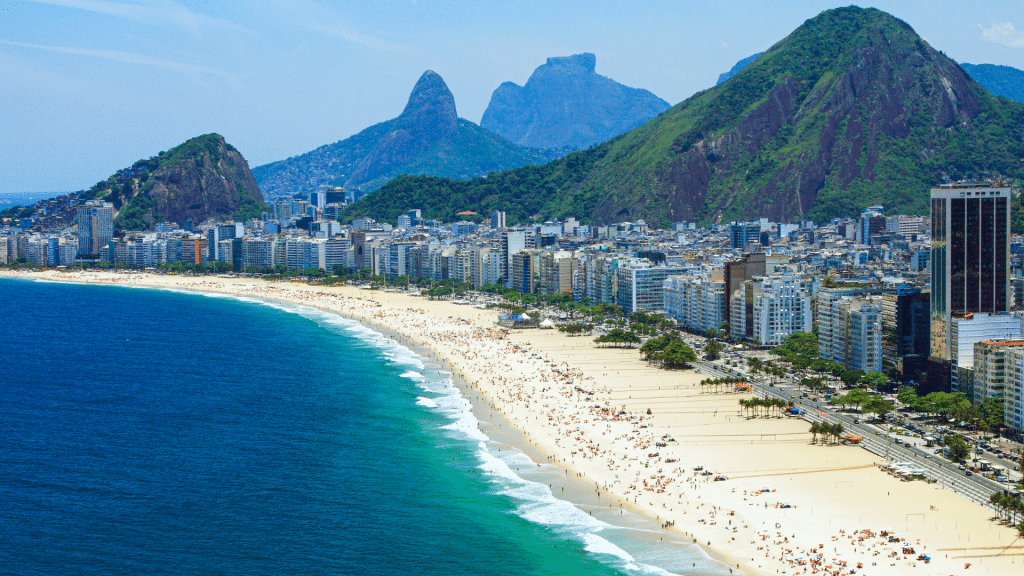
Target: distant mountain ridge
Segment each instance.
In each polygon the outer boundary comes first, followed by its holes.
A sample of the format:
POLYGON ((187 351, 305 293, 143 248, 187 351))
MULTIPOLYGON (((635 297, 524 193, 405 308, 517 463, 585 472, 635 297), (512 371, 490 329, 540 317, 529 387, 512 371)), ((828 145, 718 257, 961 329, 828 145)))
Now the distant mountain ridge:
POLYGON ((535 70, 523 87, 509 81, 501 84, 494 92, 481 120, 481 126, 517 144, 535 148, 568 148, 578 150, 609 140, 642 124, 669 108, 669 104, 646 90, 628 87, 596 73, 596 56, 590 52, 571 56, 548 58, 546 63, 535 70))
POLYGON ((755 60, 759 56, 764 52, 760 52, 740 60, 727 72, 720 74, 716 85, 719 85, 725 82, 734 76, 744 68, 755 60))
POLYGON ((322 184, 333 184, 365 192, 375 190, 392 178, 402 174, 446 176, 453 178, 469 178, 529 164, 540 164, 557 157, 556 152, 528 149, 514 144, 466 120, 458 118, 454 98, 441 76, 429 69, 418 80, 403 111, 397 118, 374 125, 349 138, 295 157, 257 167, 252 171, 263 192, 270 197, 287 196, 306 191, 322 184))
POLYGON ((510 222, 574 215, 595 223, 642 219, 659 224, 682 221, 717 222, 766 216, 775 221, 819 220, 855 215, 868 206, 882 203, 890 213, 928 213, 928 190, 946 176, 959 179, 989 174, 1024 179, 1024 105, 992 96, 953 61, 927 44, 908 24, 876 9, 849 7, 825 11, 806 22, 726 82, 695 95, 634 130, 595 147, 542 166, 526 167, 466 183, 434 178, 403 178, 358 202, 346 214, 391 219, 409 207, 423 208, 425 217, 440 217, 457 210, 507 210, 510 222))
POLYGON ((1024 104, 1024 70, 1007 66, 987 64, 961 64, 964 70, 970 74, 972 78, 992 93, 1024 104))

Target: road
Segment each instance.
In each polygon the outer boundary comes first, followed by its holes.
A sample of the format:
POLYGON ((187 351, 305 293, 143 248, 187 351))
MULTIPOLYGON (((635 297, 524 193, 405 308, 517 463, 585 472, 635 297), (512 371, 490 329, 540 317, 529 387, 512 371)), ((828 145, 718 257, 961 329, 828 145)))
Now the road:
MULTIPOLYGON (((1009 488, 1009 485, 999 483, 976 474, 969 477, 953 463, 938 455, 931 454, 927 448, 898 445, 892 441, 895 437, 870 424, 854 422, 855 417, 831 412, 825 402, 800 399, 801 392, 794 387, 778 384, 774 387, 751 377, 754 393, 761 397, 785 399, 793 403, 797 407, 807 412, 800 417, 810 422, 841 423, 846 431, 863 437, 862 447, 893 462, 910 462, 915 468, 928 470, 930 476, 944 487, 995 510, 988 502, 991 494, 1009 488)), ((733 377, 744 374, 734 369, 732 373, 724 371, 721 367, 702 361, 695 365, 700 372, 715 378, 733 377)))

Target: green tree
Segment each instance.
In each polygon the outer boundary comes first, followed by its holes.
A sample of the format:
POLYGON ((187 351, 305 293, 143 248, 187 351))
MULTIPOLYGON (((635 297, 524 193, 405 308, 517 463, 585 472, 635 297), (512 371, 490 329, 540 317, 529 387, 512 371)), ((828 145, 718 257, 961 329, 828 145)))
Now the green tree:
POLYGON ((861 405, 869 401, 871 397, 865 390, 857 388, 851 391, 843 397, 843 403, 845 404, 852 405, 859 410, 861 405))
POLYGON ((902 387, 897 394, 897 399, 902 405, 915 407, 919 400, 919 397, 915 389, 910 387, 902 387))
POLYGON ((944 440, 945 445, 949 450, 950 459, 957 462, 964 462, 969 455, 969 447, 965 440, 961 437, 956 435, 947 435, 944 440))
POLYGON ((865 376, 865 372, 862 370, 846 370, 839 376, 845 386, 849 387, 856 386, 861 380, 865 376))
POLYGON ((867 372, 861 380, 861 383, 870 388, 875 389, 888 385, 889 379, 887 375, 882 372, 873 371, 871 372, 867 372))
POLYGON ((709 340, 706 345, 704 351, 706 357, 710 360, 717 360, 720 356, 723 349, 722 345, 716 340, 709 340))
POLYGON ((873 396, 864 404, 864 411, 870 413, 876 414, 879 419, 884 420, 887 414, 892 412, 894 408, 893 403, 878 396, 873 396))
POLYGON ((986 398, 977 405, 977 410, 980 417, 993 429, 997 429, 1003 426, 1004 404, 1004 399, 986 398))

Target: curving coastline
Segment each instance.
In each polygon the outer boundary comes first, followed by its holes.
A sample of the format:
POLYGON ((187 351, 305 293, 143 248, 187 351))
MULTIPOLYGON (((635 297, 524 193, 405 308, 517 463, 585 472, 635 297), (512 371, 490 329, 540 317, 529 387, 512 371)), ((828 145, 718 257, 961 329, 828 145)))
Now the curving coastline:
POLYGON ((821 553, 824 561, 816 571, 865 574, 931 574, 1014 573, 1024 547, 1011 530, 989 521, 992 514, 984 508, 932 485, 899 482, 874 468, 875 456, 859 448, 812 446, 805 421, 774 418, 746 419, 737 408, 740 394, 709 394, 696 385, 702 377, 690 371, 668 372, 646 366, 635 351, 596 349, 586 340, 549 332, 506 333, 494 329, 494 312, 392 293, 224 278, 202 278, 130 274, 46 272, 16 275, 65 282, 123 284, 228 293, 302 304, 361 320, 428 349, 454 369, 544 457, 593 486, 603 502, 632 507, 662 522, 675 522, 670 529, 700 543, 735 568, 751 574, 815 574, 813 565, 793 562, 821 553), (894 529, 905 542, 894 544, 878 537, 880 530, 894 529), (692 470, 700 465, 716 474, 706 477, 692 470), (922 551, 932 556, 928 565, 915 559, 922 551), (908 545, 916 550, 908 559, 900 551, 908 545), (729 477, 729 481, 711 481, 718 474, 729 477), (771 491, 753 495, 767 485, 771 491))

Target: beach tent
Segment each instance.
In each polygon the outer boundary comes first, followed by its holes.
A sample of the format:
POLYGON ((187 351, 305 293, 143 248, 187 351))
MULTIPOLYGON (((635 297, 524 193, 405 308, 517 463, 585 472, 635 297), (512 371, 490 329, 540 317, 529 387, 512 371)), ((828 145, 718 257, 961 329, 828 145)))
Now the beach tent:
POLYGON ((550 318, 546 318, 546 319, 541 322, 540 321, 539 327, 542 329, 549 329, 554 328, 555 324, 550 318))
POLYGON ((499 315, 499 324, 504 326, 520 328, 531 327, 537 327, 538 321, 525 314, 508 314, 508 315, 499 315))

